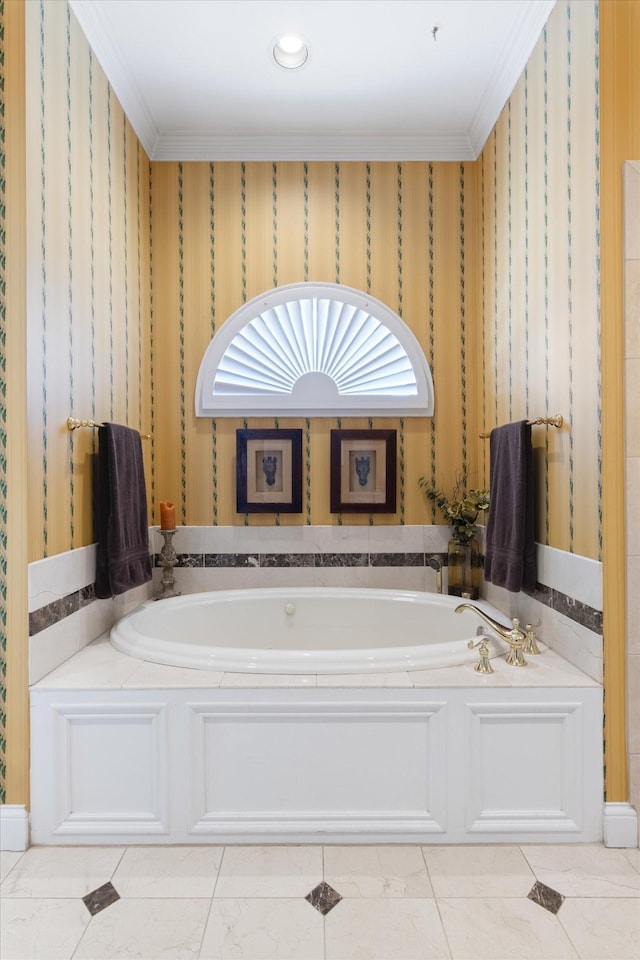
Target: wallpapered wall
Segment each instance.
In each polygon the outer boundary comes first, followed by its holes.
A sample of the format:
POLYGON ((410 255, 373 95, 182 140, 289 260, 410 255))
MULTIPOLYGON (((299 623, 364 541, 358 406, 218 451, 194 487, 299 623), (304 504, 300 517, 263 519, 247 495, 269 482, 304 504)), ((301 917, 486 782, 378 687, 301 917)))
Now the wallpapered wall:
POLYGON ((149 425, 149 162, 66 3, 26 3, 27 70, 28 366, 29 472, 28 479, 30 504, 29 557, 31 561, 93 542, 92 459, 96 438, 92 430, 67 431, 67 417, 125 422, 147 433, 149 425))
POLYGON ((481 394, 484 421, 491 424, 527 417, 563 415, 567 424, 562 430, 535 426, 537 497, 537 541, 600 560, 602 545, 601 444, 602 402, 600 371, 600 327, 598 22, 596 4, 560 1, 480 157, 482 168, 483 354, 481 394))
MULTIPOLYGON (((177 499, 183 523, 236 523, 233 464, 235 431, 242 421, 199 422, 193 416, 193 391, 199 359, 216 327, 244 301, 273 286, 300 280, 331 280, 366 289, 398 311, 421 342, 433 369, 436 397, 433 421, 390 421, 400 434, 398 514, 374 522, 430 522, 417 482, 425 474, 450 487, 457 471, 466 467, 480 484, 488 477, 488 444, 478 442, 479 429, 514 419, 563 414, 567 427, 534 430, 538 492, 537 540, 598 559, 601 549, 599 318, 598 261, 597 25, 595 5, 560 3, 477 163, 154 164, 152 168, 154 361, 154 420, 158 425, 155 494, 177 499)), ((305 518, 310 523, 336 522, 328 512, 328 430, 338 422, 315 420, 305 424, 307 471, 305 518)), ((367 421, 348 421, 343 426, 368 426, 367 421)))
MULTIPOLYGON (((336 427, 393 427, 398 433, 398 507, 396 515, 375 515, 374 523, 429 523, 432 516, 418 487, 418 477, 432 475, 439 482, 450 482, 457 471, 467 468, 479 480, 477 465, 479 425, 474 393, 477 381, 479 277, 479 169, 477 164, 316 163, 161 163, 152 167, 153 408, 155 444, 154 498, 174 498, 178 504, 179 523, 244 523, 235 506, 235 436, 239 426, 274 426, 274 419, 198 421, 193 414, 193 397, 199 362, 213 332, 245 301, 275 286, 305 280, 337 282, 368 291, 399 313, 423 345, 434 374, 436 416, 432 418, 280 419, 280 425, 304 428, 304 499, 302 515, 283 515, 281 522, 334 523, 341 519, 329 513, 329 431, 336 427)), ((251 515, 250 522, 272 524, 274 517, 251 515)), ((345 522, 368 522, 369 518, 345 513, 345 522)))
MULTIPOLYGON (((393 426, 398 432, 398 509, 396 515, 344 516, 345 522, 420 523, 434 518, 416 484, 423 474, 450 488, 457 472, 466 467, 479 485, 487 480, 488 444, 478 439, 480 430, 519 417, 563 413, 571 428, 534 430, 539 493, 538 540, 596 558, 600 552, 597 231, 597 56, 595 7, 561 2, 477 163, 149 163, 65 4, 27 4, 29 55, 29 209, 29 496, 34 508, 30 533, 30 560, 92 542, 90 460, 94 439, 88 430, 66 435, 67 415, 124 421, 154 434, 146 455, 152 520, 160 499, 176 499, 179 523, 335 523, 343 519, 329 513, 328 440, 332 426, 393 426), (304 501, 302 515, 244 517, 235 511, 235 432, 244 420, 197 420, 193 413, 193 392, 200 358, 215 329, 242 303, 270 287, 306 279, 339 282, 369 291, 399 313, 421 342, 434 371, 435 418, 279 420, 280 425, 304 428, 304 501)), ((248 426, 272 426, 276 421, 251 419, 248 426)))

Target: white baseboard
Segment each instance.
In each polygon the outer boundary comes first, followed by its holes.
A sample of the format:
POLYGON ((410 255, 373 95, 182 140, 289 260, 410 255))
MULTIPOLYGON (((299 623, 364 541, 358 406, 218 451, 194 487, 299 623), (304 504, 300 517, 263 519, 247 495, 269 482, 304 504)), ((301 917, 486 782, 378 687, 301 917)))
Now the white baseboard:
POLYGON ((615 848, 633 848, 638 846, 638 819, 637 812, 631 804, 619 802, 613 803, 604 803, 603 820, 603 837, 605 846, 615 848))
POLYGON ((7 851, 25 851, 29 845, 29 816, 25 806, 21 805, 0 805, 0 850, 7 851))

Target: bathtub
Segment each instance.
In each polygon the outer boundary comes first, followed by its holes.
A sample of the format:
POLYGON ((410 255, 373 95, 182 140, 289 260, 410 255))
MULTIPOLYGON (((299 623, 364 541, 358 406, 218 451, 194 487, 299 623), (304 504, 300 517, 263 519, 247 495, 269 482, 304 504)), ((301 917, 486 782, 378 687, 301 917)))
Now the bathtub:
MULTIPOLYGON (((466 647, 481 625, 473 613, 454 614, 458 598, 392 590, 312 588, 218 591, 148 602, 120 620, 109 636, 100 638, 31 689, 31 841, 38 844, 357 843, 598 842, 602 835, 602 692, 600 686, 548 649, 522 670, 495 659, 493 675, 478 674, 471 662, 445 670, 432 669, 478 657, 466 647)), ((486 603, 480 604, 491 616, 506 619, 486 603)))
MULTIPOLYGON (((241 589, 192 594, 146 603, 121 619, 111 630, 110 641, 117 650, 136 658, 173 666, 229 672, 271 674, 340 674, 415 670, 458 665, 478 658, 468 645, 484 629, 472 613, 454 614, 461 598, 410 591, 318 587, 295 588, 241 589)), ((508 623, 500 612, 483 601, 477 604, 497 620, 508 623)), ((504 651, 498 639, 490 644, 492 657, 504 651)))

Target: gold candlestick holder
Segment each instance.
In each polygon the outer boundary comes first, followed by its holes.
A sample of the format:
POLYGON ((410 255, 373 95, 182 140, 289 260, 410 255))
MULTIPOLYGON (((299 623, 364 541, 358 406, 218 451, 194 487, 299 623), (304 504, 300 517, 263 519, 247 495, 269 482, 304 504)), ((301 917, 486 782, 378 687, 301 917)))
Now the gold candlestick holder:
POLYGON ((177 554, 172 542, 176 529, 169 530, 163 529, 158 530, 165 540, 159 556, 161 566, 163 570, 160 589, 155 593, 155 599, 159 600, 181 595, 180 591, 176 589, 176 584, 173 569, 178 563, 177 554))

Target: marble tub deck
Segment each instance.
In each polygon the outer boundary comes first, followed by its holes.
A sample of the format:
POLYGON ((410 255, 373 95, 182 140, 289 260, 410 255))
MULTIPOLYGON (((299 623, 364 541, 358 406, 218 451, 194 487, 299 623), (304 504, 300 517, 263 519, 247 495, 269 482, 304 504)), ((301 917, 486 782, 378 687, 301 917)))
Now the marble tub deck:
POLYGON ((598 683, 550 649, 540 643, 541 655, 527 658, 527 666, 523 668, 508 666, 503 656, 491 659, 494 673, 487 675, 477 673, 471 664, 434 669, 386 673, 340 674, 260 674, 220 672, 168 666, 135 659, 116 650, 109 642, 109 634, 105 633, 33 685, 32 689, 117 689, 200 688, 339 687, 357 688, 508 687, 599 687, 598 683))

